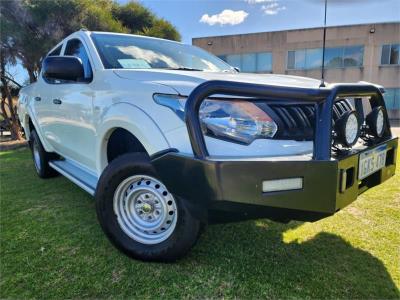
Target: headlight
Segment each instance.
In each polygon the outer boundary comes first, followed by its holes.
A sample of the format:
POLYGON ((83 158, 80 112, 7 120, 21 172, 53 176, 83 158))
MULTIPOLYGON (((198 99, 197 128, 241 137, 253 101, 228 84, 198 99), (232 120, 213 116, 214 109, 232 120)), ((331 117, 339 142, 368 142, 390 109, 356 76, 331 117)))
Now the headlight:
MULTIPOLYGON (((229 140, 241 143, 248 144, 259 138, 272 138, 276 133, 278 129, 277 125, 267 113, 251 102, 239 100, 232 101, 226 100, 214 100, 208 99, 203 102, 200 108, 199 117, 204 135, 206 135, 229 140)), ((183 121, 184 118, 184 108, 186 99, 175 95, 170 95, 154 94, 154 100, 158 103, 168 107, 174 111, 183 121)))
POLYGON ((347 147, 350 147, 356 143, 359 137, 360 131, 360 127, 357 115, 356 115, 355 111, 348 111, 337 121, 335 125, 335 129, 337 134, 336 141, 341 144, 347 147))
POLYGON ((258 138, 271 138, 276 134, 278 127, 268 114, 251 102, 238 100, 234 101, 224 100, 205 100, 201 106, 199 115, 204 134, 212 136, 234 140, 242 143, 249 144, 258 138))
POLYGON ((383 107, 381 106, 377 106, 379 107, 376 107, 370 112, 366 118, 366 121, 368 126, 371 133, 372 134, 377 137, 382 137, 385 129, 385 124, 383 107))

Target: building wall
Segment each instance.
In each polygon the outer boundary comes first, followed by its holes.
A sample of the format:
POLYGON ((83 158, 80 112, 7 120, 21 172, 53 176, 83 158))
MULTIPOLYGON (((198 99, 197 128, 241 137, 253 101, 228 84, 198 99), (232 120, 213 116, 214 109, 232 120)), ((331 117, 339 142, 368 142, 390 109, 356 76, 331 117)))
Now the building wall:
MULTIPOLYGON (((330 68, 326 69, 325 77, 328 82, 351 82, 366 81, 379 84, 389 89, 400 88, 400 65, 381 65, 382 44, 400 44, 400 23, 380 23, 378 24, 369 24, 331 27, 327 27, 326 47, 350 46, 363 45, 364 49, 363 62, 362 66, 356 67, 330 68)), ((224 36, 193 38, 193 44, 219 56, 230 54, 239 54, 259 52, 272 52, 272 73, 296 75, 317 78, 322 77, 320 68, 305 70, 287 70, 288 51, 299 49, 321 48, 322 44, 323 29, 318 27, 313 29, 305 29, 224 36)), ((389 111, 391 119, 400 119, 400 92, 394 108, 389 111)))

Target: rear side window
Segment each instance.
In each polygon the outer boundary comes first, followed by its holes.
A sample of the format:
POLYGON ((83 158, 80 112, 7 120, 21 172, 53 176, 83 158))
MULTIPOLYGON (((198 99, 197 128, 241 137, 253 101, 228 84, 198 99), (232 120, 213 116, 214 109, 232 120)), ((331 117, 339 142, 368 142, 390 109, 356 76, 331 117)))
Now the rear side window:
POLYGON ((49 56, 59 56, 61 53, 62 45, 59 46, 51 52, 47 55, 49 56))
POLYGON ((92 78, 92 67, 91 69, 89 58, 84 46, 81 41, 77 39, 73 39, 73 40, 68 41, 64 54, 66 56, 75 56, 80 58, 83 64, 84 70, 84 76, 86 80, 91 80, 92 78))

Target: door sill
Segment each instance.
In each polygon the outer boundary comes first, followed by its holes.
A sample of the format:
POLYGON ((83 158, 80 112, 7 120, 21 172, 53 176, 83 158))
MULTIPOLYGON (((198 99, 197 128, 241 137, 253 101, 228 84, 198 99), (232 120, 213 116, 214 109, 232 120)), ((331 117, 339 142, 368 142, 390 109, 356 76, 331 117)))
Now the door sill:
POLYGON ((49 162, 50 167, 51 167, 74 183, 93 196, 94 196, 98 180, 95 176, 89 173, 81 168, 76 164, 66 159, 67 160, 54 160, 49 162))

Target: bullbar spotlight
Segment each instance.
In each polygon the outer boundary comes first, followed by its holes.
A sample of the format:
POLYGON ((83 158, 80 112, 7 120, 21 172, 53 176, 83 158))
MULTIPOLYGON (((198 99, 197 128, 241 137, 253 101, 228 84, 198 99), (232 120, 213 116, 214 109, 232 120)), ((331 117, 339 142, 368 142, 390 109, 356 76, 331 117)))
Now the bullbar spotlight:
POLYGON ((357 115, 354 110, 353 111, 349 111, 342 115, 335 125, 335 130, 337 134, 336 142, 345 146, 350 147, 354 145, 357 141, 359 137, 360 133, 360 126, 357 115))
POLYGON ((382 137, 385 130, 385 126, 386 126, 385 122, 384 113, 384 108, 381 106, 377 106, 379 107, 376 107, 367 115, 366 120, 370 133, 376 137, 382 137))

